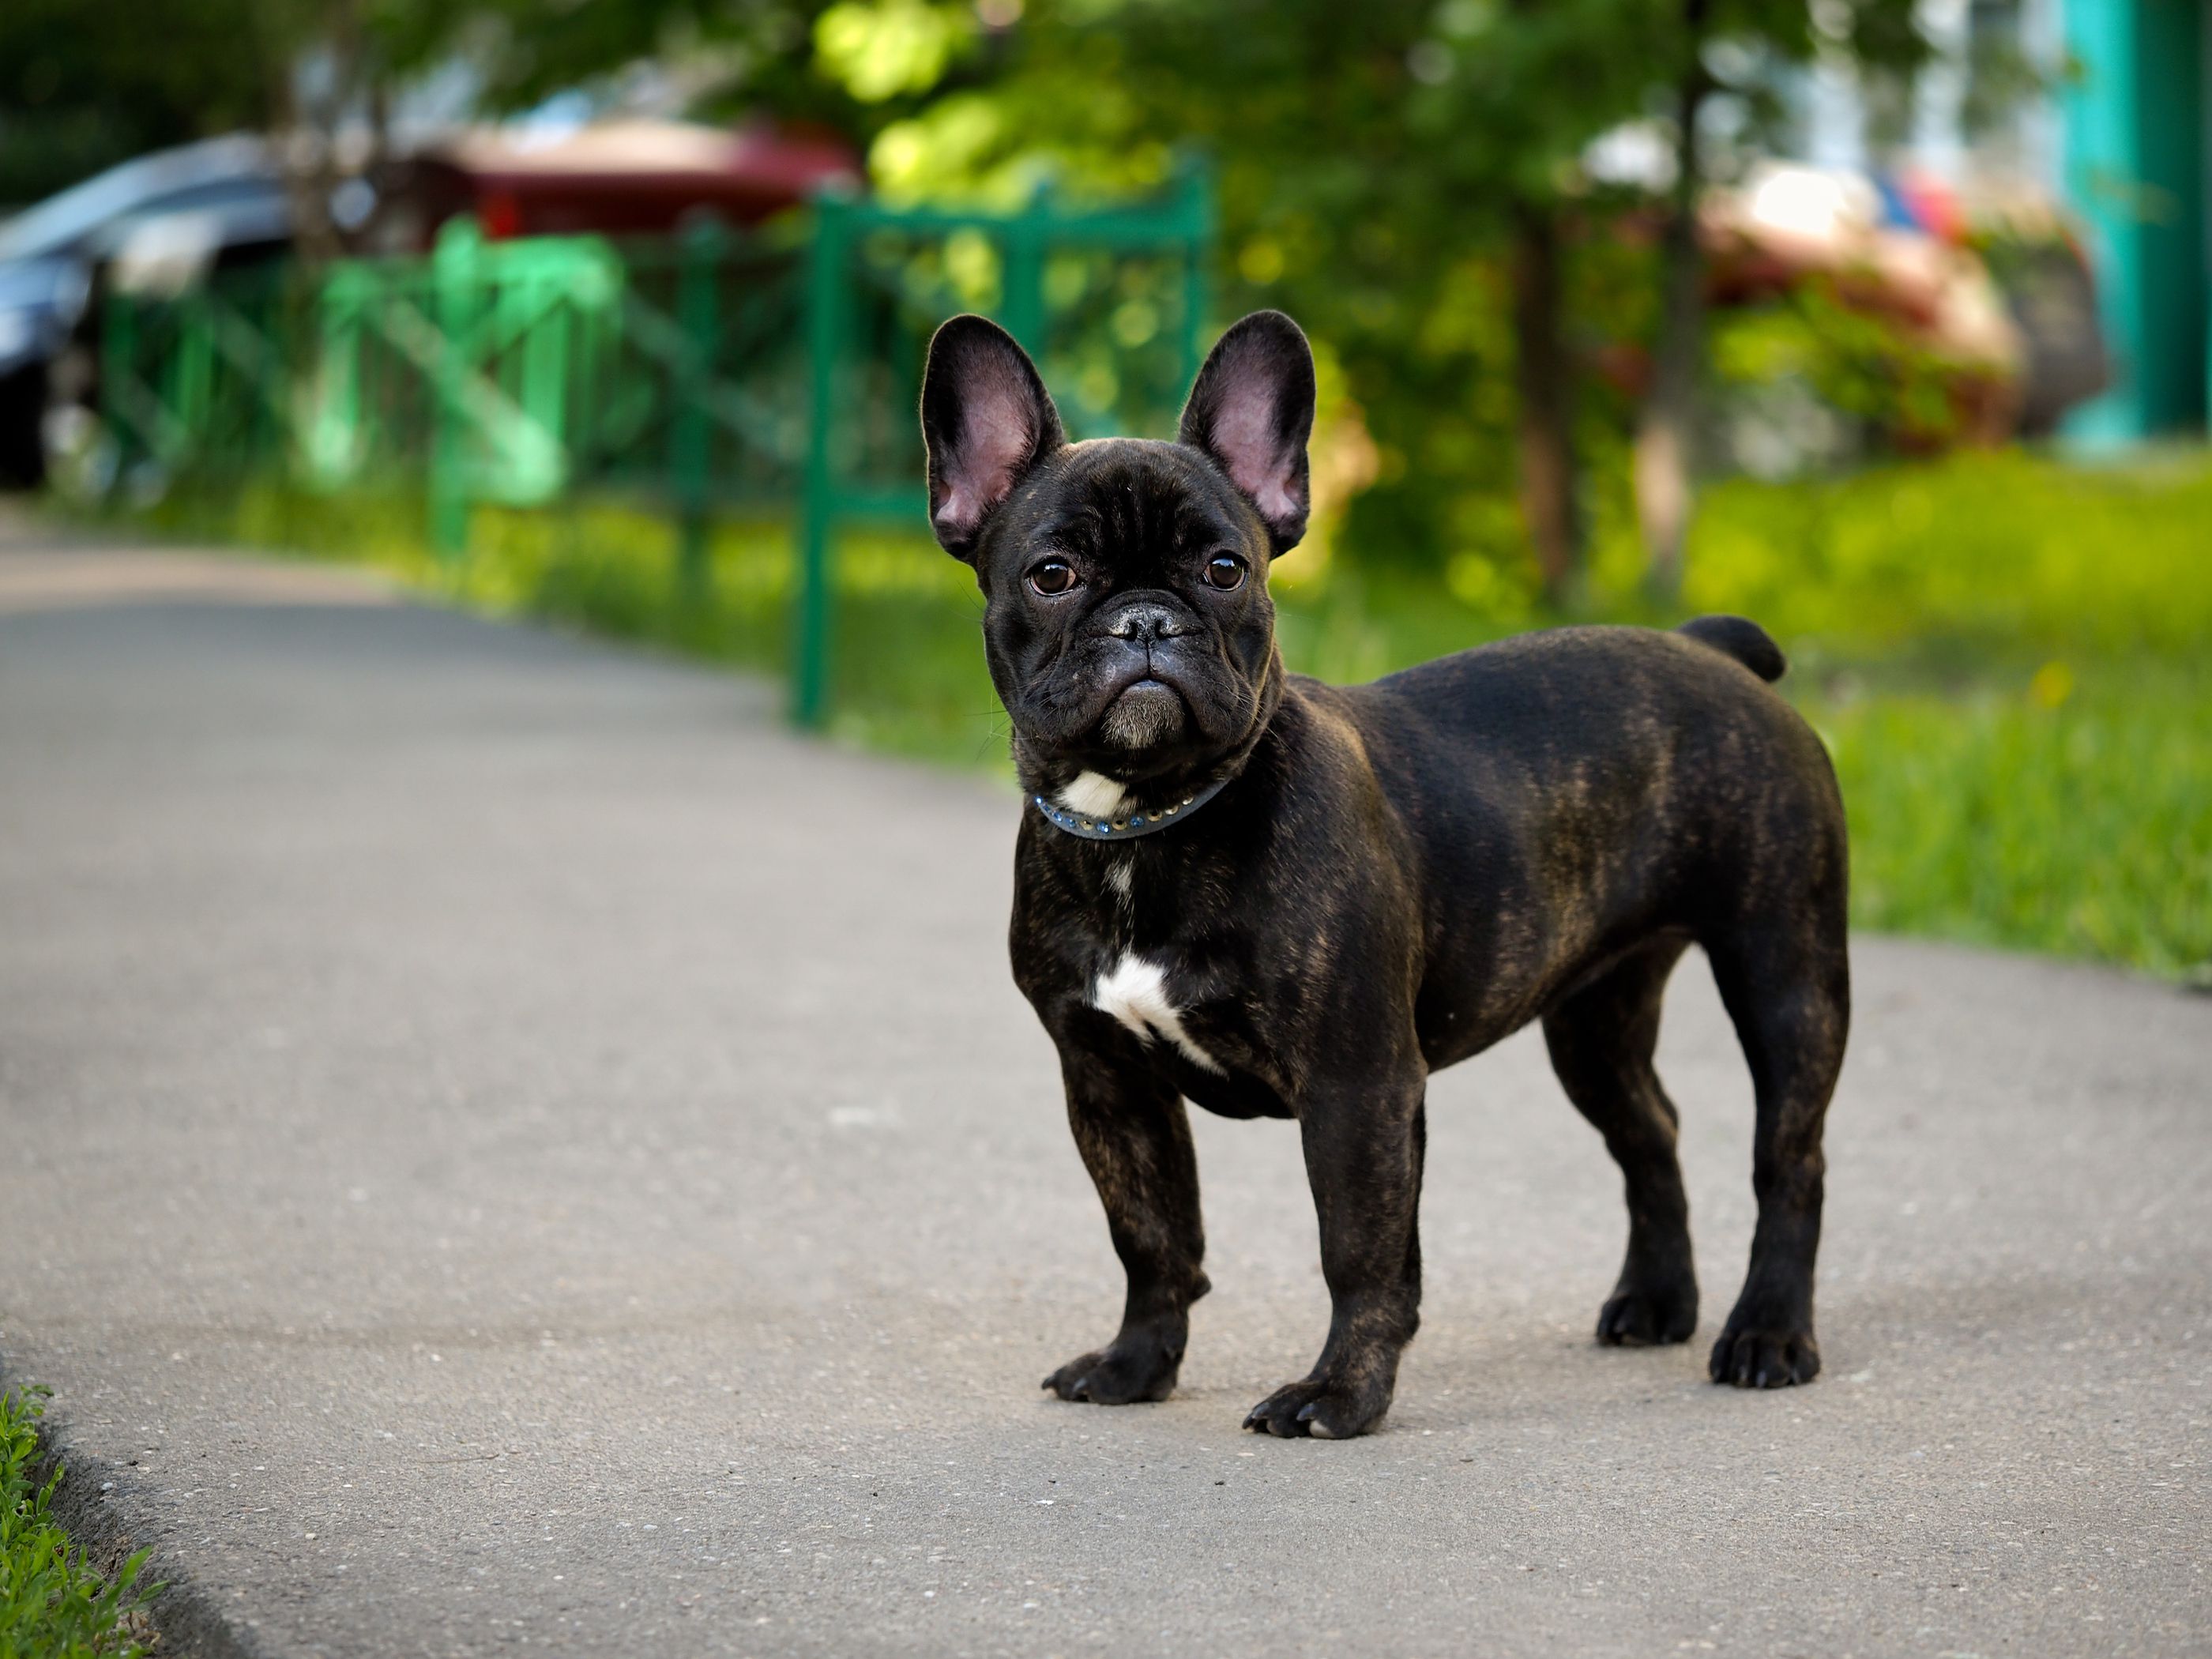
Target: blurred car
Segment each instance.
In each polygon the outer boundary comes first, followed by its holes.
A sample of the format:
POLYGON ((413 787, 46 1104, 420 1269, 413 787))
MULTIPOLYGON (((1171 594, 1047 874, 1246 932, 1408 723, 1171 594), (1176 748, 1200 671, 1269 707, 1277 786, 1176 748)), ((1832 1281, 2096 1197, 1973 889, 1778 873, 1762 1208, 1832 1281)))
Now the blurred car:
POLYGON ((119 262, 140 265, 157 282, 190 281, 212 269, 280 256, 291 243, 291 216, 281 173, 265 143, 239 134, 149 155, 111 168, 0 223, 0 485, 35 486, 46 474, 47 412, 88 402, 96 376, 96 311, 119 262))
POLYGON ((2110 385, 2110 361, 2098 322, 2094 284, 2087 257, 2053 199, 2023 183, 1985 182, 1964 191, 1913 171, 1875 175, 1772 161, 1753 167, 1741 188, 1711 191, 1704 217, 1711 296, 1716 306, 1753 305, 1811 279, 1823 280, 1850 310, 1884 319, 1906 338, 1952 366, 1956 438, 1991 444, 2014 435, 2046 436, 2066 411, 2110 385))
POLYGON ((735 226, 750 226, 805 201, 818 189, 860 186, 864 174, 856 152, 838 136, 762 122, 726 128, 669 120, 620 118, 550 131, 524 126, 468 128, 424 142, 378 174, 378 210, 358 240, 376 252, 427 251, 441 225, 457 214, 472 214, 489 239, 565 234, 658 235, 670 234, 702 210, 735 226))

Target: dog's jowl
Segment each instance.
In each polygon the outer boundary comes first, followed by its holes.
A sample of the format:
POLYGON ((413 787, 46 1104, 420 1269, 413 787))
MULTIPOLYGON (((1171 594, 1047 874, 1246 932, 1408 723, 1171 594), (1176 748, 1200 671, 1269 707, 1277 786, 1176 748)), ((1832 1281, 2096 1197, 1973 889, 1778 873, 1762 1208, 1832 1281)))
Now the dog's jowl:
POLYGON ((1193 1304, 1209 1287, 1187 1101, 1224 1115, 1296 1120, 1316 1203, 1332 1319, 1315 1364, 1253 1407, 1246 1425, 1281 1436, 1350 1437, 1376 1426, 1391 1401, 1401 1352, 1418 1328, 1425 1079, 1540 1019, 1561 1083, 1621 1166, 1630 1218, 1625 1264, 1596 1324, 1601 1343, 1680 1343, 1696 1331, 1698 1303, 1672 1105, 1652 1066, 1665 981, 1691 943, 1706 952, 1755 1080, 1757 1223, 1746 1283, 1711 1352, 1715 1380, 1752 1388, 1808 1382, 1820 1369, 1812 1296, 1823 1188, 1822 1120, 1842 1060, 1848 1016, 1844 816, 1817 737, 1770 687, 1784 665, 1771 640, 1748 621, 1708 617, 1675 631, 1576 627, 1520 637, 1347 689, 1285 674, 1274 643, 1268 570, 1304 534, 1315 380, 1307 341, 1288 318, 1262 312, 1231 328, 1202 369, 1175 441, 1068 441, 1033 365, 1012 337, 979 317, 954 319, 933 342, 922 400, 933 524, 944 547, 972 565, 987 602, 985 642, 1026 793, 1010 942, 1016 978, 1060 1050, 1069 1121, 1128 1280, 1120 1330, 1046 1379, 1059 1397, 1107 1404, 1164 1398, 1176 1382, 1193 1304))

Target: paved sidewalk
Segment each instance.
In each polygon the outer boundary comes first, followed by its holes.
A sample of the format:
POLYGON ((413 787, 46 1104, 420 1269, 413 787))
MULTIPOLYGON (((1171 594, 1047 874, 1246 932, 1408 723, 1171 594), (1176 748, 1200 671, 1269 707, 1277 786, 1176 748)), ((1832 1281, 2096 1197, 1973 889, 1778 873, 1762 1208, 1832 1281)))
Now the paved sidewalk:
POLYGON ((2212 1003, 2105 972, 1866 939, 1853 1057, 1834 1111, 1818 1385, 1759 1396, 1705 1385, 1703 1352, 1739 1281, 1750 1226, 1748 1088, 1703 969, 1679 975, 1661 1061, 1683 1109, 1706 1322, 1690 1348, 1600 1352, 1587 1339, 1623 1236, 1616 1176, 1526 1035, 1436 1084, 1425 1223, 1426 1316, 1385 1434, 1340 1445, 1242 1436, 1243 1411, 1310 1360, 1326 1319, 1310 1205, 1288 1125, 1200 1122, 1214 1283, 1175 1401, 1116 1412, 1047 1401, 1036 1379, 1111 1330, 1120 1291, 1103 1223, 1062 1123, 1051 1050, 1008 981, 1003 941, 1016 804, 988 784, 823 750, 784 737, 757 685, 405 605, 339 573, 48 547, 18 525, 0 544, 0 1347, 8 1381, 50 1382, 82 1526, 155 1546, 173 1595, 167 1653, 737 1655, 2174 1655, 2212 1652, 2205 1467, 2212 1390, 2212 1003))

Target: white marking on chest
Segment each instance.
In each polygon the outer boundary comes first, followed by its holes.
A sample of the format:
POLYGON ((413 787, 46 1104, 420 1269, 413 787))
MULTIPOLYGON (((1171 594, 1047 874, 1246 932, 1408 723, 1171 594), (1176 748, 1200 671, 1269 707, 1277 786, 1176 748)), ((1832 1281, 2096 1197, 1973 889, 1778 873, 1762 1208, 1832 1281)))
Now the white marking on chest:
POLYGON ((1109 971, 1099 976, 1093 988, 1091 1006, 1107 1013, 1146 1042, 1164 1037, 1194 1065, 1215 1074, 1225 1074, 1225 1069, 1190 1037, 1183 1027, 1182 1014, 1167 996, 1163 966, 1126 952, 1109 971))
POLYGON ((1109 860, 1106 872, 1106 882, 1126 902, 1133 898, 1132 861, 1126 858, 1109 860))
POLYGON ((1096 772, 1084 771, 1059 791, 1059 802, 1068 810, 1092 818, 1113 819, 1124 813, 1130 798, 1122 786, 1115 781, 1096 772))

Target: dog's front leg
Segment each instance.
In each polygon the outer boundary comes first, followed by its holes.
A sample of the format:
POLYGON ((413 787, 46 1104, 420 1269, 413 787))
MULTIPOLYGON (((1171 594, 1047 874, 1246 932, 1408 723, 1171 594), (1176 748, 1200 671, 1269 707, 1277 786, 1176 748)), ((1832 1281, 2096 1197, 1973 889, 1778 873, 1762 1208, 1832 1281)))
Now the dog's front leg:
POLYGON ((1304 1149, 1318 1216, 1323 1270, 1332 1298, 1331 1326, 1321 1356, 1307 1377, 1281 1388, 1251 1410, 1244 1426, 1283 1437, 1351 1437, 1376 1427, 1391 1402, 1401 1352, 1418 1328, 1420 1278, 1418 1212, 1425 1147, 1425 1075, 1417 1071, 1386 1084, 1316 1090, 1302 1104, 1300 1118, 1304 1149))
POLYGON ((1188 1308, 1211 1287, 1201 1269, 1204 1248, 1195 1158, 1185 1107, 1178 1093, 1144 1066, 1062 1046, 1062 1062, 1070 1127, 1106 1211, 1111 1239, 1128 1277, 1121 1328, 1106 1348, 1079 1356, 1045 1377, 1042 1386, 1062 1398, 1110 1405, 1165 1399, 1174 1388, 1188 1338, 1188 1308))

